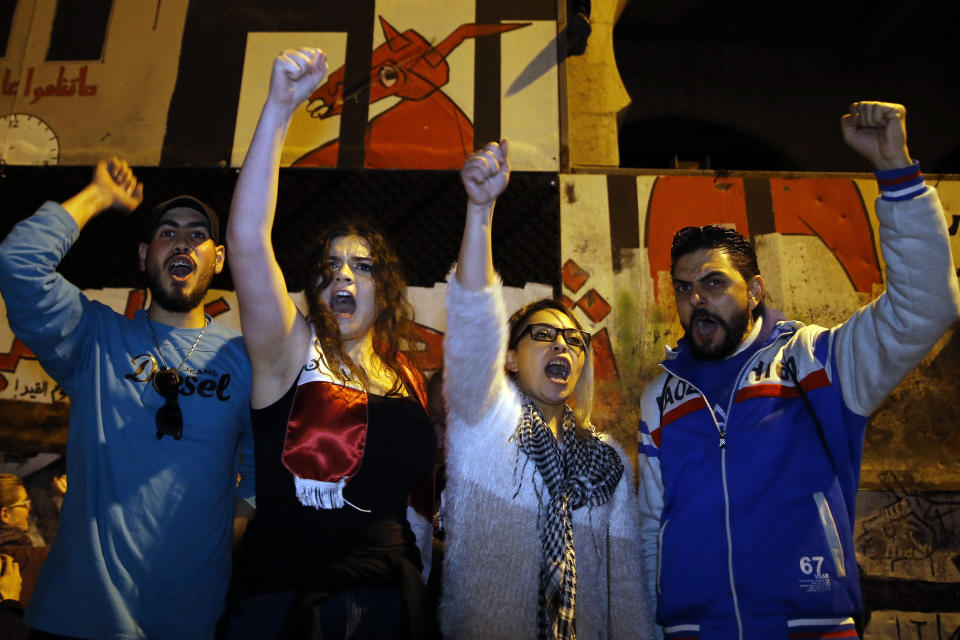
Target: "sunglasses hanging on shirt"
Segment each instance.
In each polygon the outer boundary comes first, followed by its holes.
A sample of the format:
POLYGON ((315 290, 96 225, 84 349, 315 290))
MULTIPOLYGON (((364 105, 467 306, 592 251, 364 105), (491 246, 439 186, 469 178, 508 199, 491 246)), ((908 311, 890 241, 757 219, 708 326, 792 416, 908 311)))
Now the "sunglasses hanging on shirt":
POLYGON ((176 440, 181 440, 183 433, 183 420, 182 411, 178 402, 180 379, 178 371, 167 366, 155 372, 153 379, 153 386, 165 400, 165 404, 157 410, 155 420, 157 431, 156 436, 159 441, 164 435, 170 435, 176 440))
POLYGON ((157 430, 156 436, 159 441, 166 435, 170 436, 178 442, 183 436, 183 415, 179 403, 180 371, 198 345, 211 318, 205 314, 205 323, 195 341, 176 370, 168 366, 163 356, 151 319, 148 312, 146 317, 163 367, 158 369, 153 376, 153 386, 166 402, 156 411, 155 420, 157 430))

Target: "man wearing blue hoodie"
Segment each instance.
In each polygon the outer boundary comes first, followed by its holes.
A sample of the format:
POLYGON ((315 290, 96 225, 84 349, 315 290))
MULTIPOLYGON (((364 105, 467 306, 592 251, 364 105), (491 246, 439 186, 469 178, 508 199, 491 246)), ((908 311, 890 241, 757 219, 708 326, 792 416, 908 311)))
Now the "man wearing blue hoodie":
POLYGON ((680 230, 673 239, 671 272, 678 314, 686 335, 661 364, 664 371, 643 391, 639 455, 644 548, 651 587, 658 595, 657 621, 669 639, 832 638, 856 637, 853 617, 862 609, 853 541, 854 512, 867 418, 958 317, 960 297, 942 209, 935 190, 927 186, 906 145, 905 109, 901 105, 858 101, 841 120, 846 143, 873 163, 881 192, 876 205, 886 269, 886 292, 832 330, 788 320, 763 304, 764 284, 752 246, 735 231, 715 225, 680 230))

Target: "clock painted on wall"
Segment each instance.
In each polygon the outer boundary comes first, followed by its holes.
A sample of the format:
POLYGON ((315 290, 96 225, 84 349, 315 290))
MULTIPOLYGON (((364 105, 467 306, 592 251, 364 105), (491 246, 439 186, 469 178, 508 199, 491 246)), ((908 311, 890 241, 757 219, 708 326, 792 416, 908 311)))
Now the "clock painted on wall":
POLYGON ((0 117, 0 163, 12 165, 59 165, 60 144, 58 137, 50 126, 43 120, 33 115, 24 113, 14 113, 0 117))

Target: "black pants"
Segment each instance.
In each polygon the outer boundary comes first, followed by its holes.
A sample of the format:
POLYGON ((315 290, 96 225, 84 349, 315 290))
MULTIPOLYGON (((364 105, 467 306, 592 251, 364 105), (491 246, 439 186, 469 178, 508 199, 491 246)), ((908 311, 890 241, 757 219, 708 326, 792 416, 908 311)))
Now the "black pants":
MULTIPOLYGON (((404 615, 400 597, 396 588, 385 586, 362 586, 333 593, 322 602, 320 626, 325 640, 357 640, 366 639, 401 640, 404 636, 404 615)), ((223 640, 263 640, 286 638, 287 624, 298 594, 294 590, 253 596, 245 599, 238 603, 224 624, 223 640)))

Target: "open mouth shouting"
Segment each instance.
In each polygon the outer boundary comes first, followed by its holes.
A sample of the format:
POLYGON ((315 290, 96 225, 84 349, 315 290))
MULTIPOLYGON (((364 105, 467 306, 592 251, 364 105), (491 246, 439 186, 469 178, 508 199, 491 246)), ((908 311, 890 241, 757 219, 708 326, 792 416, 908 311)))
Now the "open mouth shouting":
POLYGON ((169 259, 166 266, 168 272, 175 282, 185 282, 190 275, 196 270, 196 266, 193 260, 189 257, 183 254, 178 254, 169 259))
POLYGON ((348 291, 342 290, 335 293, 331 298, 330 305, 331 310, 337 318, 348 318, 352 316, 356 310, 356 301, 354 296, 348 291))
POLYGON ((566 359, 562 357, 553 357, 547 364, 544 369, 547 379, 556 384, 566 384, 570 378, 571 368, 571 363, 566 359))
POLYGON ((729 329, 728 325, 721 319, 703 310, 696 310, 691 317, 691 325, 694 335, 699 338, 708 338, 721 329, 729 329))
POLYGON ((696 329, 698 334, 705 337, 710 335, 720 326, 713 320, 704 318, 696 320, 696 329))

